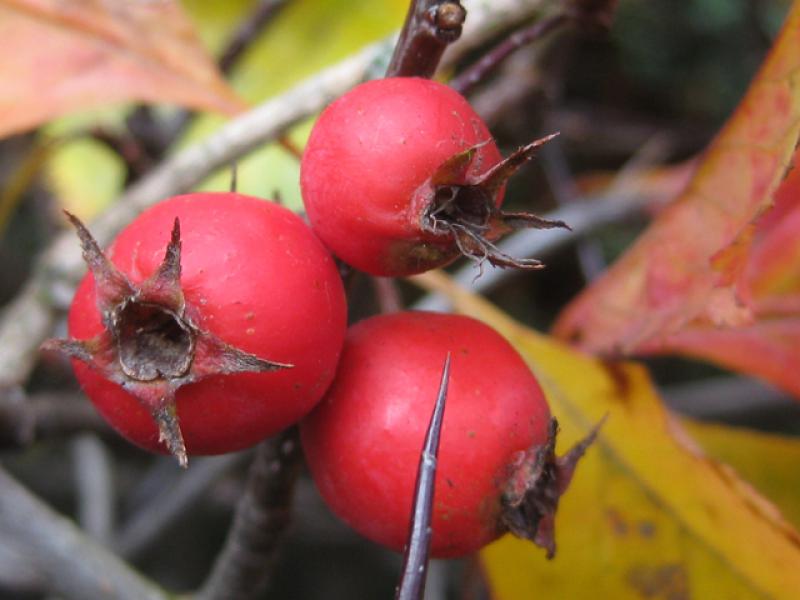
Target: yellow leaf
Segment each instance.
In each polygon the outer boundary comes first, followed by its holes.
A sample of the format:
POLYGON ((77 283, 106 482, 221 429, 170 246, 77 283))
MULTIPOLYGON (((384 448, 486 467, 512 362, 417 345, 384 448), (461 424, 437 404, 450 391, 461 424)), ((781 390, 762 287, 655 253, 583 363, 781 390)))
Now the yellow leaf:
POLYGON ((798 486, 798 465, 800 465, 800 438, 766 433, 738 427, 734 427, 684 420, 684 426, 709 455, 734 467, 738 474, 750 482, 761 492, 765 494, 778 505, 784 515, 796 528, 800 526, 800 490, 798 486))
POLYGON ((91 219, 107 207, 114 199, 124 183, 126 171, 124 164, 117 154, 100 142, 89 138, 84 138, 64 143, 48 162, 47 176, 50 187, 59 199, 61 207, 71 212, 83 220, 91 219))
POLYGON ((508 535, 486 549, 481 556, 495 600, 518 600, 536 597, 569 598, 795 598, 800 587, 800 537, 775 508, 729 467, 705 456, 676 418, 663 408, 645 369, 630 363, 606 363, 582 354, 554 340, 520 326, 484 300, 455 287, 445 275, 432 272, 411 279, 418 284, 447 294, 459 312, 481 319, 497 329, 520 351, 539 379, 563 430, 559 444, 563 452, 604 415, 609 415, 596 444, 588 452, 560 506, 556 524, 557 556, 553 562, 546 561, 541 551, 508 535))

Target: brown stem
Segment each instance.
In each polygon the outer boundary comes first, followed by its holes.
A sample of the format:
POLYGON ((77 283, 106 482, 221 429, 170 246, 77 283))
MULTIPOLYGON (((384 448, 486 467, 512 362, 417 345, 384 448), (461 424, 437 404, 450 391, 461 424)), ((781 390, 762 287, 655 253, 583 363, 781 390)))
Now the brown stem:
POLYGON ((420 77, 429 78, 433 76, 440 61, 445 48, 460 37, 462 26, 466 17, 466 11, 458 0, 412 0, 405 22, 386 73, 386 77, 420 77))
POLYGON ((388 314, 402 311, 404 307, 402 297, 396 283, 392 278, 380 277, 373 277, 371 278, 381 314, 388 314))
POLYGON ((515 51, 542 38, 546 35, 564 25, 570 21, 570 17, 564 13, 558 13, 539 20, 532 25, 515 32, 502 42, 496 46, 474 64, 465 70, 450 82, 450 86, 462 95, 468 93, 474 86, 485 78, 487 74, 499 65, 515 51))
POLYGON ((299 161, 302 159, 303 150, 296 144, 285 134, 277 140, 280 146, 290 155, 299 161))
POLYGON ((236 510, 234 521, 224 546, 216 561, 208 578, 198 595, 198 600, 247 600, 261 597, 272 573, 278 548, 290 519, 290 509, 295 483, 301 462, 301 455, 297 429, 292 428, 263 443, 257 448, 256 457, 251 467, 245 492, 236 510))

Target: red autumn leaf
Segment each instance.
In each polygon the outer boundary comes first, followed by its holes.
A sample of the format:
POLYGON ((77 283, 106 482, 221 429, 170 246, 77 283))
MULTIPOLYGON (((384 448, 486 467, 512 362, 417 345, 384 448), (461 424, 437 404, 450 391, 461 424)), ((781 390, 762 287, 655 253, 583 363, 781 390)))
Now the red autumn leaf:
POLYGON ((109 2, 101 0, 79 0, 68 2, 56 0, 0 0, 0 37, 3 41, 3 59, 0 63, 0 136, 28 129, 73 110, 130 100, 173 103, 193 108, 233 114, 245 107, 222 79, 215 65, 202 46, 192 25, 177 2, 170 0, 154 2, 109 2))
POLYGON ((649 349, 646 343, 639 351, 674 352, 687 354, 717 362, 732 369, 747 372, 770 381, 800 398, 800 167, 800 152, 795 154, 794 167, 775 195, 775 205, 754 227, 750 251, 738 282, 738 295, 746 300, 752 311, 753 321, 740 327, 718 328, 706 323, 696 322, 689 327, 666 338, 660 345, 649 349))
POLYGON ((708 149, 684 193, 658 217, 632 248, 597 282, 568 307, 556 325, 556 334, 573 340, 586 349, 597 353, 643 353, 677 351, 705 357, 765 377, 800 395, 799 329, 795 324, 800 317, 796 295, 800 290, 800 232, 798 210, 798 169, 786 175, 800 134, 800 3, 795 3, 773 48, 736 112, 708 149), (776 199, 778 208, 769 211, 776 199))
POLYGON ((796 152, 792 169, 775 196, 775 206, 759 221, 756 231, 755 246, 749 258, 745 276, 747 287, 753 296, 761 299, 800 293, 800 150, 796 152))

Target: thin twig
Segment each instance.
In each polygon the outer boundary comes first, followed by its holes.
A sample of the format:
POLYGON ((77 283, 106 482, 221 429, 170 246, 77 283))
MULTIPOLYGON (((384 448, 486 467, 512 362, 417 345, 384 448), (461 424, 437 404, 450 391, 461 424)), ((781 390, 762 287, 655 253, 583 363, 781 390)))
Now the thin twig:
POLYGON ((166 600, 167 594, 85 535, 69 520, 59 515, 43 503, 0 468, 0 528, 3 532, 6 543, 17 547, 33 560, 47 590, 69 599, 82 600, 105 600, 112 598, 119 600, 166 600))
POLYGON ((493 80, 491 86, 484 86, 471 93, 469 100, 471 105, 492 130, 496 124, 503 122, 511 111, 529 101, 540 90, 547 84, 548 73, 546 69, 538 68, 538 64, 533 57, 522 54, 517 54, 504 63, 501 67, 501 72, 493 80))
POLYGON ((255 459, 251 467, 245 491, 237 507, 233 523, 223 548, 216 560, 208 579, 197 596, 203 600, 247 600, 261 597, 272 573, 276 556, 276 552, 290 519, 291 500, 301 461, 301 455, 297 429, 293 428, 263 443, 257 449, 255 459))
POLYGON ((110 429, 87 400, 79 394, 59 393, 39 393, 27 397, 19 387, 0 391, 0 448, 24 448, 39 439, 63 438, 78 432, 96 432, 109 433, 110 429))
POLYGON ((429 78, 433 76, 448 45, 460 37, 466 16, 466 10, 458 0, 412 0, 405 22, 386 73, 386 77, 408 77, 412 76, 429 78))
POLYGON ((477 62, 451 81, 450 85, 461 94, 466 94, 491 71, 504 61, 517 50, 541 39, 566 25, 571 23, 590 28, 609 28, 617 7, 617 0, 562 0, 555 12, 539 19, 531 25, 515 32, 491 50, 477 62))
POLYGON ((478 83, 484 79, 489 72, 493 70, 515 51, 540 39, 569 22, 571 18, 562 12, 542 18, 531 25, 514 33, 491 50, 473 65, 461 73, 450 81, 450 86, 461 94, 466 94, 478 83))
MULTIPOLYGON (((388 40, 376 44, 304 81, 285 93, 234 119, 203 141, 174 155, 127 190, 91 227, 99 243, 103 246, 124 226, 143 210, 162 199, 190 189, 214 171, 241 157, 258 146, 276 138, 293 125, 313 114, 367 76, 371 66, 387 47, 388 40)), ((49 334, 55 321, 55 310, 70 299, 76 281, 84 272, 78 245, 71 233, 64 233, 55 240, 41 258, 35 273, 20 293, 6 308, 0 320, 0 388, 18 385, 26 380, 35 362, 38 347, 49 334)), ((484 41, 492 32, 516 25, 546 4, 548 0, 497 0, 491 3, 476 2, 470 6, 470 21, 459 41, 451 47, 446 60, 452 60, 484 41)))
MULTIPOLYGON (((576 187, 574 177, 570 169, 560 140, 556 138, 541 150, 542 168, 557 205, 561 207, 566 206, 575 201, 578 196, 578 191, 576 187)), ((576 252, 579 266, 585 282, 589 283, 596 279, 605 269, 607 265, 601 246, 598 240, 582 238, 576 242, 576 252)))
POLYGON ((777 419, 784 423, 797 422, 800 418, 800 405, 795 398, 757 379, 741 376, 726 376, 713 377, 693 382, 666 386, 661 389, 660 395, 670 407, 676 411, 694 418, 714 420, 724 419, 729 420, 736 417, 747 417, 748 422, 752 422, 753 415, 780 415, 777 419))
POLYGON ((448 353, 444 362, 439 390, 422 449, 416 480, 408 543, 405 550, 401 578, 395 594, 395 600, 422 600, 424 596, 431 540, 433 533, 431 526, 439 445, 449 381, 450 367, 450 354, 448 353))
MULTIPOLYGON (((17 547, 13 547, 9 544, 0 544, 0 594, 7 589, 13 590, 16 594, 33 593, 45 594, 42 588, 42 579, 32 559, 17 547)), ((0 529, 0 539, 5 539, 2 531, 0 529)))
POLYGON ((260 0, 250 13, 238 26, 229 39, 218 60, 218 65, 222 73, 229 74, 244 53, 258 37, 267 25, 289 1, 287 0, 260 0))
POLYGON ((94 140, 103 144, 116 154, 123 162, 127 169, 127 181, 134 181, 142 176, 154 166, 155 159, 151 152, 138 137, 125 132, 115 131, 106 127, 96 126, 84 133, 94 140))
POLYGON ((113 474, 113 467, 109 453, 100 439, 94 435, 85 433, 75 438, 71 444, 78 513, 78 522, 84 531, 99 542, 106 544, 111 540, 114 524, 114 510, 115 504, 113 474))
POLYGON ((121 527, 113 547, 117 553, 131 560, 139 556, 163 535, 167 533, 170 525, 200 499, 208 487, 245 458, 248 453, 238 453, 219 456, 193 459, 192 468, 184 471, 175 466, 176 485, 163 489, 155 495, 121 527))

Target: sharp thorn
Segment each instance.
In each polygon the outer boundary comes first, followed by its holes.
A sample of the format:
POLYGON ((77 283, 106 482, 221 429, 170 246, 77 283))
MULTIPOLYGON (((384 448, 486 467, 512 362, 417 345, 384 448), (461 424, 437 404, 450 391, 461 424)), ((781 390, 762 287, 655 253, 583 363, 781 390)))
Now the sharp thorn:
POLYGON ((426 434, 418 468, 414 494, 408 543, 405 550, 401 578, 396 591, 396 600, 420 600, 424 594, 432 533, 431 527, 438 452, 449 381, 451 355, 449 351, 444 362, 438 393, 426 434))

